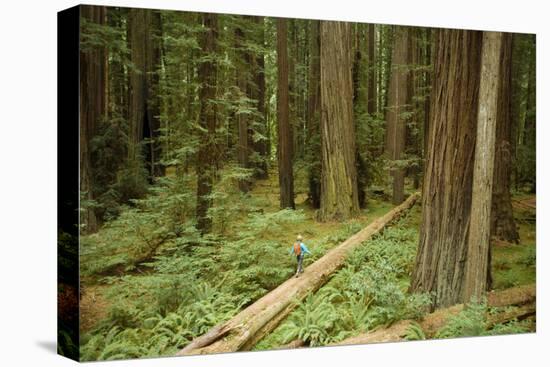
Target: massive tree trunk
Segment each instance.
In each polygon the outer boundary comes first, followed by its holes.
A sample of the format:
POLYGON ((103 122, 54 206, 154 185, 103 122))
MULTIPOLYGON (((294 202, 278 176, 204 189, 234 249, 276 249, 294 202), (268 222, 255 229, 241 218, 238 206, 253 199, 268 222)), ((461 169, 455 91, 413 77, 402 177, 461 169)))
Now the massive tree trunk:
POLYGON ((499 94, 502 36, 501 32, 484 32, 483 37, 479 99, 473 180, 472 201, 469 225, 465 281, 463 291, 463 300, 466 304, 473 298, 479 302, 486 290, 490 272, 490 259, 489 255, 491 220, 491 204, 493 184, 493 175, 495 159, 495 145, 498 101, 499 94))
POLYGON ((163 168, 160 164, 160 145, 158 141, 160 124, 160 107, 158 97, 158 66, 160 62, 160 12, 148 9, 130 8, 128 16, 128 39, 131 52, 131 59, 133 66, 130 70, 129 96, 129 121, 130 125, 129 160, 134 161, 143 155, 144 164, 151 177, 164 174, 163 168), (151 140, 142 149, 139 148, 145 138, 151 140))
POLYGON ((319 213, 319 219, 324 221, 333 220, 345 220, 358 214, 359 210, 356 167, 355 162, 355 128, 353 120, 353 108, 352 104, 353 92, 352 81, 351 24, 346 22, 321 21, 320 36, 321 40, 320 57, 321 87, 321 149, 322 163, 321 186, 321 205, 319 213))
POLYGON ((353 251, 382 230, 387 225, 398 218, 405 212, 414 205, 419 195, 417 193, 412 195, 404 202, 373 222, 368 226, 328 252, 313 264, 306 268, 302 276, 298 278, 293 277, 282 284, 252 304, 228 321, 218 325, 202 336, 194 340, 177 354, 179 355, 230 352, 241 350, 249 350, 266 335, 276 328, 281 321, 295 308, 299 301, 318 289, 328 281, 334 273, 344 265, 347 258, 353 251))
MULTIPOLYGON (((244 44, 244 31, 240 28, 235 28, 235 39, 238 58, 238 66, 236 69, 237 86, 240 91, 241 98, 250 97, 250 94, 247 68, 251 65, 249 65, 250 58, 244 44)), ((249 129, 248 114, 244 113, 238 113, 237 116, 238 136, 237 159, 240 167, 245 168, 249 168, 249 129)), ((251 190, 251 183, 249 178, 243 178, 238 181, 239 188, 244 194, 251 190)))
MULTIPOLYGON (((106 71, 107 59, 107 51, 101 47, 80 50, 80 167, 80 192, 85 194, 87 200, 94 200, 93 189, 93 169, 91 159, 91 151, 90 142, 97 132, 97 128, 106 111, 106 99, 107 77, 106 71)), ((102 6, 93 6, 83 5, 80 9, 82 18, 88 22, 103 25, 106 20, 106 8, 102 6)), ((81 212, 80 223, 85 225, 85 231, 89 233, 97 231, 97 220, 95 211, 91 206, 81 212)))
POLYGON ((313 19, 310 23, 309 57, 308 84, 308 97, 307 120, 306 131, 307 129, 307 145, 309 161, 309 170, 308 174, 309 188, 309 201, 314 208, 320 208, 321 182, 321 163, 320 134, 319 130, 320 124, 320 38, 319 30, 320 26, 320 21, 313 19))
POLYGON ((491 235, 502 240, 512 243, 519 243, 519 236, 513 215, 510 190, 511 184, 513 150, 511 96, 512 86, 512 34, 506 32, 503 36, 501 60, 501 79, 498 96, 496 138, 496 145, 494 169, 494 176, 491 219, 491 235))
POLYGON ((287 19, 277 18, 277 61, 278 75, 277 98, 278 141, 277 149, 280 193, 280 206, 282 209, 287 208, 295 209, 294 198, 292 155, 292 140, 291 129, 289 121, 289 96, 288 75, 289 71, 288 62, 287 37, 287 19))
POLYGON ((392 59, 392 64, 389 89, 388 94, 388 108, 386 114, 386 149, 388 157, 392 162, 393 167, 390 172, 393 179, 393 193, 392 198, 394 204, 400 204, 404 199, 404 189, 405 169, 398 167, 397 161, 401 159, 405 149, 406 133, 406 121, 403 115, 407 110, 407 104, 409 100, 409 75, 407 62, 409 62, 409 29, 401 28, 396 28, 394 34, 394 43, 392 59))
POLYGON ((436 38, 434 76, 431 105, 428 148, 422 199, 422 223, 418 250, 412 279, 411 290, 419 292, 433 292, 435 296, 433 304, 434 308, 446 307, 461 301, 467 245, 467 237, 471 204, 475 140, 477 121, 480 63, 482 33, 474 31, 436 29, 436 38))
MULTIPOLYGON (((197 204, 196 208, 197 224, 197 229, 203 234, 210 232, 212 225, 212 221, 207 212, 212 205, 212 198, 210 197, 216 173, 217 151, 216 135, 217 119, 217 108, 215 103, 217 84, 217 65, 215 57, 210 57, 203 60, 199 65, 198 73, 200 84, 200 112, 199 123, 201 127, 199 150, 197 156, 197 204)), ((206 30, 202 35, 200 43, 203 54, 211 56, 215 54, 217 50, 218 27, 217 14, 204 13, 202 23, 206 30)))

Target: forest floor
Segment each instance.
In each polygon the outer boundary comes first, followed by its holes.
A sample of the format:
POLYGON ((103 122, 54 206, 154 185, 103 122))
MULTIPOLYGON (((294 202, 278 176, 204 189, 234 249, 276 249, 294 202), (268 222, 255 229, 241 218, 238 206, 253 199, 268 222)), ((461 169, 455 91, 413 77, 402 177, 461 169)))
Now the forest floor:
MULTIPOLYGON (((191 313, 199 313, 201 318, 191 322, 202 326, 192 332, 187 332, 184 321, 177 321, 179 329, 171 326, 173 334, 168 341, 152 341, 135 355, 171 355, 189 340, 207 331, 211 326, 232 316, 244 307, 276 287, 293 274, 295 263, 287 253, 296 235, 301 233, 314 256, 306 257, 306 267, 344 240, 393 208, 387 197, 369 193, 367 207, 358 218, 342 223, 320 223, 316 221, 316 213, 307 203, 307 179, 299 172, 295 182, 297 219, 277 217, 279 193, 277 175, 271 175, 269 179, 257 181, 250 194, 262 206, 251 213, 240 215, 227 230, 227 237, 238 237, 240 225, 250 219, 267 218, 265 229, 255 231, 253 242, 230 242, 212 263, 197 263, 216 274, 208 276, 210 280, 196 285, 199 289, 188 299, 182 300, 172 271, 154 269, 165 269, 167 260, 174 262, 170 245, 165 246, 167 255, 163 257, 163 248, 148 268, 133 268, 129 271, 115 274, 87 273, 83 278, 81 289, 81 330, 85 347, 84 360, 127 358, 131 356, 130 352, 107 353, 109 345, 98 340, 123 338, 125 343, 142 344, 156 334, 163 321, 151 321, 154 317, 168 319, 173 312, 187 317, 191 313), (177 302, 189 302, 184 308, 169 305, 172 298, 178 298, 177 302), (255 242, 270 244, 264 249, 255 248, 255 242), (166 287, 171 287, 175 284, 174 293, 162 293, 166 287), (192 302, 196 299, 202 302, 199 308, 192 302), (204 314, 203 307, 217 315, 204 314), (175 334, 190 334, 182 339, 175 334), (133 332, 124 335, 124 328, 133 332), (227 296, 228 302, 219 304, 227 296)), ((278 348, 295 339, 306 338, 309 346, 326 345, 364 331, 366 325, 372 327, 410 316, 424 300, 407 298, 406 291, 408 287, 416 250, 421 219, 421 205, 417 204, 401 219, 349 260, 346 266, 315 294, 310 296, 269 335, 259 342, 254 349, 258 350, 278 348), (361 288, 374 274, 381 274, 368 289, 361 288), (377 302, 371 298, 387 297, 391 301, 377 302), (355 297, 362 292, 372 297, 355 297)), ((519 227, 521 240, 519 245, 499 244, 494 246, 493 257, 494 289, 502 289, 535 282, 535 196, 522 194, 514 197, 514 213, 519 227)), ((102 230, 91 238, 93 244, 107 242, 114 237, 106 230, 102 230)), ((101 251, 87 250, 84 261, 92 262, 103 261, 101 251)), ((131 350, 127 344, 120 344, 120 350, 131 350)), ((206 269, 196 274, 209 274, 206 269)), ((116 251, 124 251, 122 244, 116 251)), ((205 261, 202 253, 197 257, 205 261)))
MULTIPOLYGON (((290 248, 297 234, 302 234, 305 242, 311 251, 315 253, 317 259, 348 236, 370 224, 374 220, 382 216, 394 206, 382 197, 373 196, 368 199, 367 206, 358 217, 344 222, 317 222, 316 217, 316 210, 311 208, 307 200, 307 183, 302 171, 298 171, 298 175, 295 179, 295 200, 296 210, 303 212, 303 219, 280 225, 276 230, 267 231, 267 233, 259 233, 258 240, 273 240, 284 244, 285 251, 280 257, 287 257, 287 247, 290 248)), ((94 274, 82 276, 81 285, 81 332, 86 333, 92 331, 96 325, 106 318, 112 305, 112 290, 111 275, 94 274)), ((258 200, 262 205, 262 213, 275 213, 279 211, 279 193, 278 176, 271 173, 268 179, 256 181, 249 195, 258 200)), ((126 276, 139 277, 148 275, 133 271, 126 276)), ((305 267, 315 260, 308 256, 304 261, 305 267)), ((230 227, 227 231, 228 236, 235 235, 230 227)), ((292 261, 291 273, 295 264, 292 261)), ((98 238, 103 237, 100 232, 98 238)))
MULTIPOLYGON (((346 321, 345 313, 355 314, 355 308, 345 305, 351 301, 340 295, 331 298, 330 294, 334 295, 334 288, 342 289, 346 292, 357 292, 357 287, 349 284, 361 279, 367 282, 365 268, 349 265, 336 273, 333 278, 292 313, 271 333, 255 346, 253 350, 263 350, 332 344, 354 335, 412 316, 394 305, 388 305, 391 310, 385 310, 396 314, 388 318, 377 316, 376 301, 377 293, 384 294, 380 289, 368 289, 371 293, 371 299, 367 298, 360 306, 368 311, 358 311, 353 317, 365 320, 358 323, 351 322, 343 328, 331 323, 331 319, 324 315, 325 311, 316 312, 316 309, 323 309, 342 314, 333 318, 333 323, 341 323, 346 321), (368 309, 375 305, 370 317, 368 309), (324 328, 323 332, 318 331, 324 328)), ((520 235, 520 244, 514 244, 494 240, 492 265, 493 281, 493 291, 501 290, 523 285, 534 284, 536 280, 535 209, 535 195, 519 194, 514 200, 514 214, 520 235)), ((399 221, 386 229, 386 233, 373 241, 377 247, 377 241, 382 241, 382 245, 392 249, 385 260, 390 264, 397 258, 410 264, 414 257, 403 258, 405 253, 413 249, 415 254, 421 220, 421 207, 417 204, 399 221), (399 246, 391 246, 391 239, 400 242, 399 246)), ((404 294, 410 285, 410 272, 403 273, 401 268, 389 270, 397 275, 394 279, 404 294)), ((535 331, 535 319, 531 318, 521 329, 502 329, 512 332, 535 331)), ((366 255, 363 260, 373 262, 380 261, 366 255)), ((356 258, 361 256, 362 250, 357 250, 356 258)))

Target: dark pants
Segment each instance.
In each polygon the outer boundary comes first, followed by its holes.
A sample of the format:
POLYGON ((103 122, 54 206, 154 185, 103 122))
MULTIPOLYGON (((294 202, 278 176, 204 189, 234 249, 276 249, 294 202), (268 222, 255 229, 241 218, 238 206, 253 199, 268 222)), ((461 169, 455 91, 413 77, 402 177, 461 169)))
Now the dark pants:
POLYGON ((301 254, 296 256, 297 260, 297 269, 296 273, 302 273, 303 271, 302 265, 303 261, 304 254, 303 253, 301 254))

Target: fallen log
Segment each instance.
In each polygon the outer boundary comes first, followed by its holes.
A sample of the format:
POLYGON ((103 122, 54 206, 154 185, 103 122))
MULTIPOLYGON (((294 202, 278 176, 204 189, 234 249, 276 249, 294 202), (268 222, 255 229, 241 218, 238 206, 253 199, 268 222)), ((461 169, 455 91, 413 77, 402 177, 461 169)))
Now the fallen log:
POLYGON ((250 349, 267 334, 273 330, 297 305, 300 301, 326 283, 335 272, 343 266, 348 255, 365 241, 381 231, 384 227, 399 217, 404 212, 414 205, 420 195, 416 192, 404 202, 373 222, 369 225, 336 247, 329 251, 321 258, 306 268, 303 274, 298 278, 291 278, 272 291, 261 298, 228 321, 216 326, 206 334, 197 338, 190 344, 178 352, 177 355, 203 354, 227 352, 250 349))
MULTIPOLYGON (((489 307, 520 306, 515 309, 493 315, 489 315, 487 321, 487 327, 491 329, 494 325, 515 319, 520 319, 535 315, 536 286, 532 284, 489 293, 487 296, 487 303, 489 307)), ((407 330, 414 320, 401 320, 386 328, 381 328, 349 338, 333 345, 349 345, 400 341, 405 340, 407 330)), ((464 309, 464 305, 460 304, 446 308, 437 310, 427 315, 421 320, 416 321, 428 339, 435 336, 438 331, 446 325, 450 318, 457 315, 464 309)))

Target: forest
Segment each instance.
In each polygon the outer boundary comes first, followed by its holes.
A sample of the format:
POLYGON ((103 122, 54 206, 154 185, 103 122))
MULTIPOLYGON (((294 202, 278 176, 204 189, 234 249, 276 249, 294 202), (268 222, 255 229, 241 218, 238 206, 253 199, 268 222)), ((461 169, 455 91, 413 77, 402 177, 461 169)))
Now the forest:
POLYGON ((536 35, 316 20, 96 6, 80 6, 80 290, 79 342, 68 334, 60 352, 76 350, 85 361, 275 349, 534 332, 536 328, 535 289, 536 153, 536 35), (306 247, 302 273, 297 272, 296 242, 299 235, 306 247))

